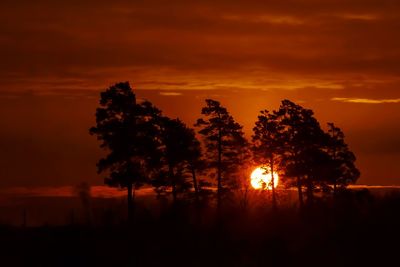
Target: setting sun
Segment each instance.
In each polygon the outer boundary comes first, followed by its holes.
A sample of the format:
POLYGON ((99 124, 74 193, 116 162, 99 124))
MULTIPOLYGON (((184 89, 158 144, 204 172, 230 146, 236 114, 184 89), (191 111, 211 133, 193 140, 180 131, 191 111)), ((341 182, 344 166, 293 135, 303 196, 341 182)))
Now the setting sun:
MULTIPOLYGON (((269 190, 272 189, 271 180, 272 179, 270 170, 263 167, 258 167, 252 172, 250 177, 251 181, 251 184, 254 189, 265 189, 269 190)), ((279 178, 278 174, 274 171, 274 188, 276 188, 279 182, 279 178)))

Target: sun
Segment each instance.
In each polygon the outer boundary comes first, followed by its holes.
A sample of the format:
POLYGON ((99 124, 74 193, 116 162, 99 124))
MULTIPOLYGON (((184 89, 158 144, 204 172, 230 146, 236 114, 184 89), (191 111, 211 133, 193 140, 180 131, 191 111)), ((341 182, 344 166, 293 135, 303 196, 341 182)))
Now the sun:
MULTIPOLYGON (((271 190, 272 188, 271 180, 272 180, 270 169, 265 167, 257 167, 251 174, 250 178, 251 180, 251 184, 254 189, 258 189, 271 190)), ((274 171, 274 188, 276 188, 279 182, 279 178, 278 174, 274 171)))

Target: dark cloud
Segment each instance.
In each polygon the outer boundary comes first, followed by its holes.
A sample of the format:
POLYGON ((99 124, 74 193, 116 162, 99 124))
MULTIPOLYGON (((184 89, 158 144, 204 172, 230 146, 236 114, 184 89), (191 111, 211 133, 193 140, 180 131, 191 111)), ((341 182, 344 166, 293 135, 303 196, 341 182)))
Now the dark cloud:
POLYGON ((47 81, 65 81, 66 86, 92 86, 125 76, 146 80, 154 78, 164 80, 169 74, 163 75, 163 71, 173 73, 176 80, 188 74, 192 83, 203 79, 212 80, 216 85, 225 86, 222 80, 234 72, 240 74, 233 79, 241 84, 244 75, 254 80, 266 76, 277 78, 282 85, 287 81, 283 76, 293 79, 319 79, 323 74, 326 81, 336 81, 345 77, 354 81, 364 74, 383 81, 391 80, 400 74, 400 39, 397 35, 397 30, 400 26, 400 5, 395 1, 332 1, 305 0, 301 1, 203 1, 199 2, 179 1, 137 1, 133 2, 117 1, 56 1, 23 1, 3 2, 0 14, 0 38, 1 71, 0 80, 1 90, 8 85, 17 88, 47 81))

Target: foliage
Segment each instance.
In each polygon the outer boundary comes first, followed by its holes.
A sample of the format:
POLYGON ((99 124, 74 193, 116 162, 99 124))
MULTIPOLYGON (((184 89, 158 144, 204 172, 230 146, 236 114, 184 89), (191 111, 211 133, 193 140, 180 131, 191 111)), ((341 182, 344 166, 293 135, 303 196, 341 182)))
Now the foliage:
POLYGON ((193 129, 188 128, 180 119, 171 119, 167 117, 161 117, 159 121, 160 129, 160 140, 162 145, 161 147, 163 168, 160 169, 160 175, 153 180, 153 184, 158 189, 161 187, 172 187, 173 196, 175 200, 178 193, 187 191, 194 186, 196 195, 198 192, 198 183, 196 175, 196 172, 201 169, 201 155, 202 157, 200 142, 197 140, 193 129))
POLYGON ((336 191, 336 187, 339 186, 343 187, 356 182, 360 175, 359 171, 355 165, 356 158, 353 152, 350 151, 348 146, 345 142, 344 138, 344 134, 341 129, 337 127, 332 123, 328 123, 328 135, 327 152, 332 160, 330 174, 327 179, 329 184, 333 185, 335 193, 336 191))
MULTIPOLYGON (((253 145, 253 157, 256 163, 263 166, 269 166, 272 173, 276 172, 275 168, 279 163, 281 159, 284 148, 284 141, 283 126, 279 120, 279 117, 276 112, 270 112, 266 110, 260 111, 260 113, 253 129, 254 133, 252 137, 253 145)), ((271 179, 272 184, 274 179, 271 179)))
MULTIPOLYGON (((217 179, 217 193, 219 206, 223 191, 237 188, 248 189, 248 170, 254 163, 268 167, 272 173, 279 171, 280 177, 287 186, 297 186, 301 206, 303 202, 303 190, 306 189, 307 199, 311 201, 316 188, 324 189, 332 187, 336 193, 337 186, 343 188, 357 180, 361 174, 355 165, 355 155, 349 149, 344 140, 344 133, 332 123, 328 123, 328 132, 323 131, 312 110, 307 109, 288 100, 283 100, 278 110, 274 111, 264 110, 260 112, 253 131, 251 152, 242 127, 218 101, 207 99, 201 111, 202 117, 197 120, 198 133, 202 136, 203 145, 197 140, 195 131, 187 126, 180 120, 162 116, 160 111, 148 101, 138 102, 128 82, 115 84, 100 94, 100 106, 96 111, 96 125, 89 131, 101 141, 100 147, 106 150, 107 154, 97 164, 99 173, 106 173, 105 181, 107 185, 128 188, 128 206, 132 199, 132 190, 150 182, 159 194, 171 187, 174 201, 179 193, 188 192, 193 187, 197 201, 202 186, 206 181, 198 179, 198 174, 208 171, 209 176, 217 179), (201 152, 204 146, 206 153, 201 152)), ((272 183, 273 201, 275 205, 275 189, 272 183)))
POLYGON ((204 143, 206 150, 207 165, 211 172, 212 177, 217 176, 218 190, 219 197, 224 186, 230 188, 237 186, 240 179, 240 173, 239 171, 241 167, 249 157, 248 150, 248 143, 244 136, 241 125, 234 120, 225 107, 221 106, 220 102, 206 98, 206 105, 202 110, 203 117, 197 120, 195 126, 200 128, 199 134, 203 136, 204 143))
POLYGON ((102 142, 100 146, 110 152, 98 162, 98 171, 101 172, 109 171, 109 176, 104 180, 108 185, 115 186, 126 187, 130 184, 134 184, 137 188, 145 182, 147 177, 146 172, 157 164, 157 160, 159 156, 158 149, 159 143, 156 137, 158 130, 155 123, 155 119, 160 115, 160 111, 147 101, 138 103, 129 83, 118 83, 101 93, 100 106, 96 111, 96 126, 90 129, 90 133, 97 136, 98 140, 102 142))
POLYGON ((100 106, 96 111, 96 125, 90 129, 90 134, 96 135, 98 140, 101 141, 100 147, 106 150, 108 153, 104 158, 100 159, 97 165, 99 173, 106 173, 105 183, 111 186, 116 186, 128 189, 128 212, 131 216, 133 211, 132 200, 132 189, 138 188, 148 181, 151 170, 158 165, 160 156, 159 149, 158 130, 156 122, 160 115, 160 111, 147 101, 139 103, 128 82, 123 83, 117 83, 100 94, 100 106))

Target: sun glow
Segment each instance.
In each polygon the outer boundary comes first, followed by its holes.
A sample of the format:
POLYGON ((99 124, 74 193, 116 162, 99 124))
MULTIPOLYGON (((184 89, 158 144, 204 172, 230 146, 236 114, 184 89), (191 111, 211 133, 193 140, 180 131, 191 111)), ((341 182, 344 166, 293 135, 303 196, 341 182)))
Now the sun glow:
MULTIPOLYGON (((272 185, 271 180, 272 182, 272 177, 271 172, 269 168, 262 167, 258 167, 252 172, 250 177, 251 181, 251 184, 254 189, 259 189, 268 190, 272 189, 272 185)), ((274 188, 276 188, 279 182, 279 178, 278 174, 274 171, 274 188)))

